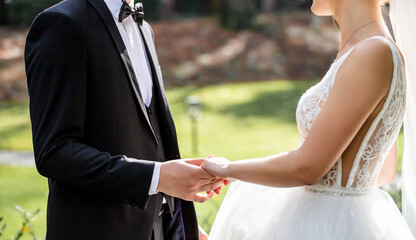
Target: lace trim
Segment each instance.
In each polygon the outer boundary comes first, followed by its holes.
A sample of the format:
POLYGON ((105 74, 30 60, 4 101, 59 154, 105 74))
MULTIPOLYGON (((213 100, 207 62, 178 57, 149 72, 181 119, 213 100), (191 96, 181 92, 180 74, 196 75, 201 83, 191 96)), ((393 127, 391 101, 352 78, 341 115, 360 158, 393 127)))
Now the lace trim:
MULTIPOLYGON (((356 155, 347 183, 347 188, 364 189, 374 186, 383 163, 400 130, 404 114, 405 92, 405 88, 403 63, 399 52, 393 43, 383 37, 378 36, 367 39, 380 39, 387 43, 391 50, 394 63, 393 77, 391 83, 388 96, 383 107, 370 127, 356 155)), ((298 129, 301 136, 300 143, 301 145, 307 136, 313 122, 319 114, 327 99, 339 69, 344 61, 350 54, 355 47, 354 47, 332 64, 326 75, 320 82, 303 94, 299 102, 296 112, 296 116, 298 124, 298 129)), ((342 160, 341 157, 332 168, 321 180, 316 186, 327 189, 337 187, 341 187, 342 171, 342 160)))
POLYGON ((397 127, 400 131, 400 123, 399 127, 395 126, 399 122, 401 123, 400 118, 400 111, 401 96, 404 95, 400 88, 395 92, 396 88, 400 87, 400 83, 398 83, 399 74, 397 64, 397 50, 390 41, 379 37, 373 37, 372 39, 379 39, 387 43, 391 50, 394 63, 393 77, 391 82, 388 96, 381 111, 379 113, 367 132, 365 137, 354 160, 352 168, 348 177, 348 181, 346 187, 352 187, 355 182, 356 187, 365 188, 369 186, 377 171, 369 172, 370 166, 372 160, 378 160, 377 156, 382 156, 374 170, 378 169, 383 163, 388 152, 393 144, 392 137, 398 134, 397 127), (375 139, 374 145, 369 143, 371 139, 375 139), (384 117, 388 117, 393 118, 385 120, 384 117), (399 114, 394 114, 395 112, 399 110, 399 114), (374 134, 378 127, 378 131, 374 136, 374 134), (381 122, 384 126, 380 127, 381 122), (384 146, 384 153, 382 151, 384 146))

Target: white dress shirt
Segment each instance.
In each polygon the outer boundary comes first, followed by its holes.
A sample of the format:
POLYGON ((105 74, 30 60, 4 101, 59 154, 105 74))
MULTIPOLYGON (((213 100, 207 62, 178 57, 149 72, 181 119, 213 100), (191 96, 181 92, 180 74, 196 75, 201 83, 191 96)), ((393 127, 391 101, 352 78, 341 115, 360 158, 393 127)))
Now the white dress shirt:
MULTIPOLYGON (((111 13, 119 31, 133 66, 136 78, 137 79, 141 95, 146 106, 150 105, 152 98, 152 87, 153 89, 152 73, 150 63, 146 51, 143 38, 137 24, 130 15, 120 23, 118 20, 119 13, 122 5, 122 0, 104 0, 111 13)), ((159 182, 160 172, 160 165, 162 164, 156 161, 149 191, 149 195, 157 194, 157 187, 159 182)), ((130 0, 130 6, 134 7, 134 1, 130 0)))

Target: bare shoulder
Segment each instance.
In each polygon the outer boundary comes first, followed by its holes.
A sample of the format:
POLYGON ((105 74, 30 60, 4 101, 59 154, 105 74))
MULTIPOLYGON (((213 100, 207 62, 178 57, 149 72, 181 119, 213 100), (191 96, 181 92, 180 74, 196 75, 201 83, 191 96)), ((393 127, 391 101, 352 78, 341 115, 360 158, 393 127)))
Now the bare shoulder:
POLYGON ((392 52, 390 47, 386 40, 375 38, 360 42, 352 51, 341 67, 338 73, 337 79, 336 81, 347 84, 366 88, 367 90, 371 89, 380 93, 385 93, 388 91, 393 75, 393 69, 394 65, 392 52))
POLYGON ((351 58, 356 58, 356 60, 366 64, 382 67, 393 67, 393 58, 391 49, 389 45, 386 41, 389 41, 386 39, 373 38, 375 39, 366 40, 358 44, 351 54, 351 58))

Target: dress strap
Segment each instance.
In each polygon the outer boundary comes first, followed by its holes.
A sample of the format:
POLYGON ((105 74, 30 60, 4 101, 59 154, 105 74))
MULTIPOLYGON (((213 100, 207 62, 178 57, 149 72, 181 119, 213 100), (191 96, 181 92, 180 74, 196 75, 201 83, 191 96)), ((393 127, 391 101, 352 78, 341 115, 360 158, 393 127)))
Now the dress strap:
POLYGON ((363 140, 353 162, 353 165, 350 172, 348 177, 348 181, 346 187, 352 187, 357 173, 359 169, 361 159, 364 152, 368 144, 378 125, 382 119, 390 104, 392 100, 397 85, 398 71, 403 71, 403 64, 401 56, 399 51, 395 44, 386 38, 382 36, 376 36, 363 40, 353 47, 350 51, 356 46, 365 41, 373 39, 377 39, 381 40, 387 44, 390 48, 392 52, 393 64, 393 75, 388 95, 383 107, 376 117, 372 123, 363 140))
POLYGON ((334 61, 333 65, 332 67, 336 68, 334 69, 334 73, 332 76, 330 85, 331 87, 331 89, 336 77, 339 70, 345 61, 356 47, 360 45, 360 44, 369 40, 375 39, 379 39, 388 44, 391 49, 393 53, 393 58, 395 58, 394 55, 397 54, 398 51, 394 44, 389 40, 386 38, 382 36, 374 36, 369 38, 368 38, 361 41, 356 44, 344 54, 341 57, 334 61))

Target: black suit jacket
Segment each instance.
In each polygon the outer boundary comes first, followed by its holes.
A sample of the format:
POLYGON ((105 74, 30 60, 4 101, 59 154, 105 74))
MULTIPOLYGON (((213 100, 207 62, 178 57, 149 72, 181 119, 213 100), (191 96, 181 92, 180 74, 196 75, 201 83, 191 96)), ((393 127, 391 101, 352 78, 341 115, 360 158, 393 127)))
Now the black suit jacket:
MULTIPOLYGON (((29 94, 35 158, 38 172, 49 179, 49 191, 47 222, 47 239, 149 239, 153 226, 161 205, 162 197, 160 193, 149 198, 148 193, 158 152, 158 140, 155 136, 146 111, 127 51, 110 12, 103 0, 66 0, 42 12, 35 20, 30 29, 27 39, 25 57, 29 94)), ((156 91, 159 100, 160 124, 167 159, 180 159, 174 124, 165 95, 161 73, 153 41, 153 33, 149 24, 144 22, 140 29, 143 35, 154 74, 156 91)), ((195 211, 192 203, 176 199, 176 212, 174 220, 180 230, 175 238, 198 239, 198 233, 195 211)))

